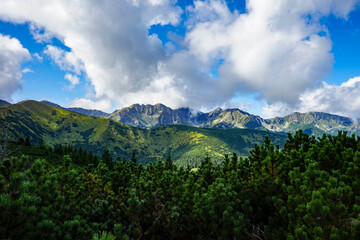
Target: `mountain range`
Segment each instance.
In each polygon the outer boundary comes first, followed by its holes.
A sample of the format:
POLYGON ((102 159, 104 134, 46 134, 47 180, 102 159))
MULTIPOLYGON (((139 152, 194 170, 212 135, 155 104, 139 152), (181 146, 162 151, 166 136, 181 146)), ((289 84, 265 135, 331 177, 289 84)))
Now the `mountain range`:
POLYGON ((236 108, 224 110, 220 108, 206 113, 187 108, 172 109, 162 104, 148 105, 135 104, 115 111, 111 114, 100 111, 81 108, 64 108, 57 104, 45 100, 40 102, 30 100, 15 104, 11 104, 5 101, 0 101, 0 121, 5 119, 10 125, 10 136, 14 139, 21 137, 29 137, 35 144, 42 139, 47 145, 70 144, 91 151, 100 156, 105 149, 109 149, 113 155, 128 159, 133 151, 137 152, 142 163, 154 162, 165 157, 170 153, 178 165, 186 166, 187 165, 196 166, 206 153, 216 161, 220 162, 225 154, 236 152, 241 155, 246 156, 254 143, 261 144, 267 134, 275 144, 282 146, 285 141, 287 132, 293 133, 297 130, 301 129, 306 133, 320 136, 325 133, 336 134, 338 130, 343 130, 360 135, 359 124, 354 124, 350 118, 320 112, 294 113, 286 116, 269 119, 264 119, 236 108))
POLYGON ((206 155, 210 156, 215 163, 220 163, 223 159, 225 154, 231 154, 235 152, 242 156, 247 156, 254 143, 261 144, 267 134, 276 145, 283 146, 286 139, 285 135, 250 129, 216 129, 179 125, 163 126, 153 129, 144 129, 134 127, 109 119, 84 115, 56 106, 29 100, 10 105, 0 105, 0 125, 6 121, 9 125, 9 137, 15 140, 21 137, 29 137, 32 143, 37 144, 42 140, 49 146, 61 144, 71 144, 86 150, 91 150, 100 157, 105 149, 109 149, 113 156, 129 159, 133 151, 137 153, 139 161, 144 164, 160 160, 164 160, 169 153, 177 165, 184 166, 197 166, 206 155))
MULTIPOLYGON (((301 129, 306 133, 310 135, 321 136, 325 133, 328 134, 337 134, 338 130, 346 131, 350 134, 360 134, 360 124, 356 123, 350 118, 327 113, 317 112, 312 112, 302 113, 296 112, 283 117, 278 117, 267 119, 262 118, 259 116, 248 113, 237 108, 227 109, 216 108, 215 110, 206 113, 186 107, 175 109, 170 108, 162 104, 157 104, 153 105, 133 104, 133 105, 116 110, 111 114, 103 112, 99 110, 92 110, 81 108, 67 108, 67 110, 91 116, 106 118, 132 126, 145 129, 153 129, 161 126, 176 125, 183 125, 203 128, 230 129, 238 128, 243 129, 252 129, 268 131, 278 133, 293 133, 297 130, 301 129)), ((43 103, 53 106, 63 108, 57 104, 44 100, 43 103)))
POLYGON ((219 108, 207 113, 196 111, 190 108, 184 108, 172 109, 162 104, 150 105, 145 105, 135 104, 116 111, 109 115, 108 118, 117 121, 133 126, 144 128, 155 128, 161 126, 176 124, 207 128, 228 129, 238 128, 245 129, 255 129, 281 133, 294 132, 300 129, 309 134, 313 134, 317 136, 323 135, 324 133, 335 134, 340 130, 345 130, 357 134, 359 127, 353 123, 352 119, 345 117, 326 113, 316 112, 300 113, 296 112, 287 116, 268 119, 264 119, 258 116, 248 113, 237 108, 223 110, 219 108))

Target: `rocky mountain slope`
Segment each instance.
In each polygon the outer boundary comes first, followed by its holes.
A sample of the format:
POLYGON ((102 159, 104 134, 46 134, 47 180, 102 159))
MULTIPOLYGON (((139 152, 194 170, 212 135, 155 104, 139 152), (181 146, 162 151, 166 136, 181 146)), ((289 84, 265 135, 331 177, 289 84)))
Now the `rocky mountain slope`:
POLYGON ((114 112, 108 116, 108 118, 117 121, 133 126, 144 128, 155 128, 161 126, 176 124, 200 127, 224 129, 241 128, 265 130, 275 132, 294 132, 302 128, 307 133, 319 136, 325 133, 335 134, 340 130, 345 130, 351 133, 358 131, 357 125, 349 118, 326 113, 317 112, 299 113, 298 112, 282 117, 278 117, 270 119, 264 119, 258 116, 246 112, 236 108, 232 109, 224 109, 218 108, 210 112, 206 113, 195 111, 189 108, 172 109, 161 104, 151 105, 146 105, 134 104, 129 107, 123 108, 114 112))

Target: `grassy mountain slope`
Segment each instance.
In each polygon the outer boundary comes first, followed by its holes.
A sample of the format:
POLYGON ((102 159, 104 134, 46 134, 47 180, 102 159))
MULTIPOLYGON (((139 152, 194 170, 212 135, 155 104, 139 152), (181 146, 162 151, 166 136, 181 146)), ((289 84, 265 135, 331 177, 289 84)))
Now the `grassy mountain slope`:
POLYGON ((17 104, 0 107, 0 119, 5 120, 10 124, 10 133, 13 138, 29 136, 34 142, 38 142, 41 138, 49 145, 64 144, 68 143, 92 151, 97 154, 101 154, 105 149, 109 149, 113 155, 123 158, 129 158, 133 150, 137 151, 139 160, 143 163, 165 159, 167 154, 171 153, 173 160, 182 165, 190 164, 196 166, 206 153, 216 161, 221 161, 224 154, 236 152, 242 155, 247 155, 248 151, 252 148, 254 143, 261 143, 267 134, 276 144, 283 145, 286 136, 256 130, 244 129, 232 129, 226 130, 206 129, 177 125, 167 126, 149 130, 136 128, 107 119, 88 116, 34 101, 25 101, 17 104))

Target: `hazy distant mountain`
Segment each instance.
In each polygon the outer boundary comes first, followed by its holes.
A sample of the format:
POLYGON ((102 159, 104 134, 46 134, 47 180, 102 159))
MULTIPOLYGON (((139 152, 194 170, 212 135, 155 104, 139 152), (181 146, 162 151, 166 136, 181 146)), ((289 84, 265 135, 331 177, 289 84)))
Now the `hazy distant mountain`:
POLYGON ((0 98, 0 105, 10 105, 10 103, 4 100, 1 100, 0 98))
POLYGON ((67 109, 55 103, 51 102, 47 100, 42 100, 41 102, 48 105, 60 108, 67 109))
POLYGON ((359 131, 357 127, 350 118, 331 114, 318 112, 298 113, 298 112, 282 117, 278 117, 270 119, 264 119, 258 116, 246 112, 236 108, 232 109, 224 109, 219 108, 207 113, 196 111, 190 108, 184 108, 172 109, 162 104, 150 105, 146 105, 134 104, 129 107, 123 108, 112 113, 108 118, 117 121, 133 126, 143 128, 152 128, 174 124, 201 127, 226 129, 237 128, 258 129, 276 132, 294 132, 299 129, 303 129, 303 131, 309 134, 313 134, 320 136, 325 133, 335 134, 340 130, 345 130, 351 133, 359 131))
POLYGON ((45 100, 41 101, 41 102, 46 104, 52 106, 69 110, 70 111, 86 115, 96 117, 101 117, 105 118, 109 116, 110 114, 103 112, 99 110, 91 109, 86 109, 77 107, 69 108, 65 108, 55 103, 45 100))
POLYGON ((143 128, 151 128, 168 125, 175 125, 173 124, 182 125, 197 126, 205 122, 207 119, 204 113, 200 112, 196 112, 189 108, 180 108, 174 110, 162 104, 150 105, 135 104, 128 107, 123 108, 112 113, 108 118, 117 121, 133 126, 143 128))
POLYGON ((309 134, 321 135, 324 133, 337 134, 337 131, 341 130, 345 130, 351 132, 353 131, 351 127, 354 125, 353 121, 349 118, 341 116, 325 113, 320 112, 316 112, 300 113, 296 112, 281 118, 280 117, 264 120, 263 125, 266 128, 272 131, 281 132, 294 132, 299 129, 303 129, 303 131, 309 134))
POLYGON ((110 114, 99 110, 91 109, 87 109, 75 107, 76 108, 67 108, 67 110, 82 114, 95 117, 100 117, 105 118, 109 116, 110 114))

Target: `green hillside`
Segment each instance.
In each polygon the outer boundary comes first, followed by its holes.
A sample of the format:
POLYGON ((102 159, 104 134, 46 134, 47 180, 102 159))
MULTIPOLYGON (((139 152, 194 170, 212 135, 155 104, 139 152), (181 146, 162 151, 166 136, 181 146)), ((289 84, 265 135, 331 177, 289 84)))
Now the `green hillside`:
POLYGON ((10 124, 10 136, 15 139, 22 137, 29 137, 34 144, 43 139, 46 144, 52 146, 59 144, 71 144, 93 152, 99 155, 107 148, 113 155, 129 159, 133 150, 137 153, 139 161, 144 164, 165 159, 169 152, 178 165, 186 165, 197 166, 206 153, 216 162, 222 161, 224 154, 230 154, 236 152, 241 155, 248 155, 248 151, 252 148, 254 143, 261 143, 267 134, 275 144, 283 145, 285 141, 285 136, 258 130, 242 129, 230 129, 226 130, 208 129, 177 125, 167 126, 149 130, 136 128, 107 119, 88 116, 34 101, 25 101, 17 104, 0 106, 0 119, 5 120, 10 124))

